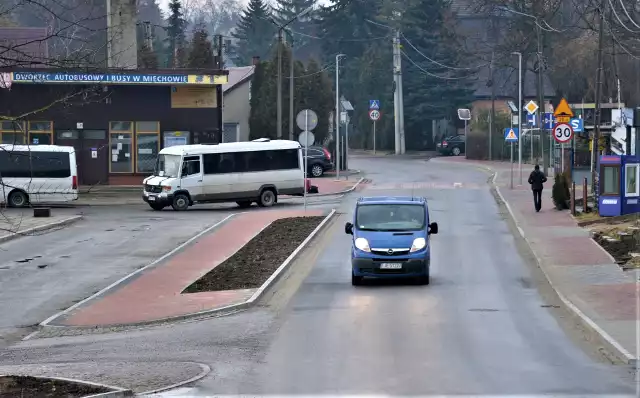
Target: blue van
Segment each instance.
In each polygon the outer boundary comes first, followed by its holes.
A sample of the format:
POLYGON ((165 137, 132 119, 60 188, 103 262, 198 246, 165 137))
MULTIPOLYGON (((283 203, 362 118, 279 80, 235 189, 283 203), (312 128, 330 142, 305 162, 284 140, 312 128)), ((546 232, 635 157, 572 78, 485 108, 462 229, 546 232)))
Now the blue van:
POLYGON ((427 200, 421 197, 364 197, 357 200, 353 223, 347 221, 344 232, 352 236, 351 260, 352 264, 352 285, 360 285, 364 277, 384 278, 393 277, 416 277, 421 284, 429 284, 430 276, 430 235, 439 233, 437 222, 430 223, 427 200))

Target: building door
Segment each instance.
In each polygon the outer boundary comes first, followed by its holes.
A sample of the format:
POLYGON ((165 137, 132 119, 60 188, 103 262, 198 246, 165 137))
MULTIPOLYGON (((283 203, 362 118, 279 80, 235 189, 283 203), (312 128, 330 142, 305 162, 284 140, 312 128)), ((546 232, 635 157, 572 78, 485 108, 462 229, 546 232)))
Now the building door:
POLYGON ((71 146, 75 148, 78 171, 78 180, 80 185, 95 185, 108 183, 108 144, 107 135, 105 130, 60 130, 56 132, 56 145, 67 146, 71 146))
POLYGON ((82 185, 104 185, 108 184, 108 164, 110 155, 109 152, 109 144, 106 130, 81 130, 82 151, 78 158, 78 163, 83 165, 83 172, 79 180, 82 185))

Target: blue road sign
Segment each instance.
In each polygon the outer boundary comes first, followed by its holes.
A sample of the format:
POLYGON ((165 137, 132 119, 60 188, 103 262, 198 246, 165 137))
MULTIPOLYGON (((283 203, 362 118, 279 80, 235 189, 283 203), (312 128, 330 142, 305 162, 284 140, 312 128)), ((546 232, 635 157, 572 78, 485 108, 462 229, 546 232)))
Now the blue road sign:
POLYGON ((380 104, 379 100, 369 100, 369 109, 372 110, 372 109, 379 110, 380 108, 380 104))
POLYGON ((554 121, 553 113, 548 112, 544 114, 544 118, 543 123, 545 129, 552 129, 554 125, 555 119, 554 121))
POLYGON ((519 139, 519 129, 517 128, 505 128, 504 132, 505 142, 517 142, 519 139))
POLYGON ((537 115, 535 114, 527 114, 526 116, 527 120, 527 124, 532 127, 535 127, 537 123, 537 115))
POLYGON ((579 133, 584 131, 584 123, 583 119, 575 118, 574 118, 569 121, 574 132, 575 133, 579 133))

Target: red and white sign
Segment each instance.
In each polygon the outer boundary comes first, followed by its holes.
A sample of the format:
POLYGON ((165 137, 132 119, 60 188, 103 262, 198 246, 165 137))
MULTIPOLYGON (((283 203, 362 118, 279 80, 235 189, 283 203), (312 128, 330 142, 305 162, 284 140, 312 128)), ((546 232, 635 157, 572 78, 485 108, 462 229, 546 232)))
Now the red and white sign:
POLYGON ((573 138, 574 134, 573 129, 570 124, 564 123, 559 123, 554 126, 553 130, 554 138, 557 142, 561 144, 567 143, 573 138))
POLYGON ((369 109, 369 117, 372 121, 376 121, 380 119, 381 115, 380 111, 375 109, 371 109, 370 111, 369 109))

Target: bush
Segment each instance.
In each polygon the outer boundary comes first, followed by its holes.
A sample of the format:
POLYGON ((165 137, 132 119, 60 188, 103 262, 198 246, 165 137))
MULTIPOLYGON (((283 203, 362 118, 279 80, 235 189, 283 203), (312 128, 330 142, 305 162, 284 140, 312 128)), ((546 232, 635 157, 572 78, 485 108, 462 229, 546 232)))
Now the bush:
POLYGON ((558 210, 562 210, 569 209, 570 192, 567 180, 567 175, 564 173, 556 173, 554 180, 554 184, 552 190, 552 198, 555 205, 558 210))

